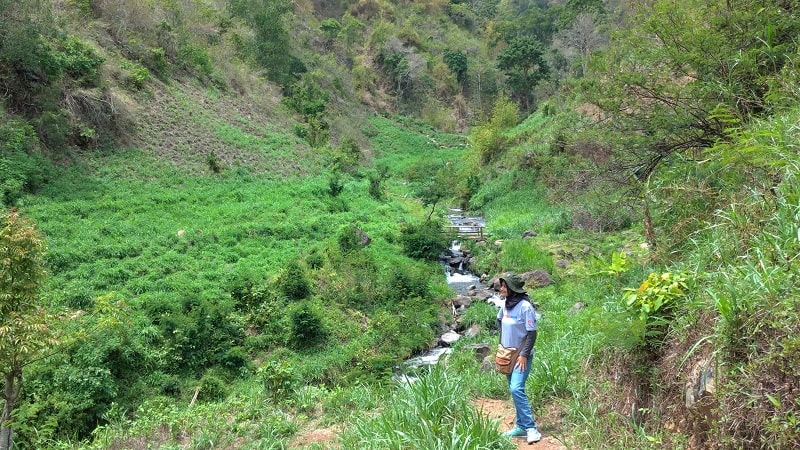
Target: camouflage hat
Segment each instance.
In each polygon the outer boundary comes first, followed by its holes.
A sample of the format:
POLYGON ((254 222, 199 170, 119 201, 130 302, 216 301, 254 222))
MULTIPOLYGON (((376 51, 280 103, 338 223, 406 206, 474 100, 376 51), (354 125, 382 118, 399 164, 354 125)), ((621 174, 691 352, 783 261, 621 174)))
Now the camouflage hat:
POLYGON ((527 292, 523 288, 525 283, 517 274, 509 272, 501 276, 500 279, 501 281, 505 282, 508 287, 508 289, 514 292, 523 294, 527 292))

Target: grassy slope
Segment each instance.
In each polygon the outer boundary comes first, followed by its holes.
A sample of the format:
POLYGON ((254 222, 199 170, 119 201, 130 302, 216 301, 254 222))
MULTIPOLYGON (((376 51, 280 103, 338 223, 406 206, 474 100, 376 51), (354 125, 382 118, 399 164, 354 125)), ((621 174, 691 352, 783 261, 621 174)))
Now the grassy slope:
MULTIPOLYGON (((147 321, 140 314, 153 305, 205 301, 215 304, 228 304, 233 283, 247 276, 270 283, 288 262, 334 246, 341 226, 355 224, 373 238, 367 253, 370 259, 382 261, 371 274, 375 283, 391 274, 393 265, 415 266, 402 259, 397 238, 399 224, 414 222, 425 213, 398 174, 434 154, 438 161, 459 159, 461 141, 427 129, 428 138, 419 133, 420 124, 401 125, 385 118, 374 118, 376 163, 391 167, 384 200, 376 200, 368 194, 369 181, 363 177, 344 176, 344 191, 336 197, 329 196, 329 175, 320 157, 292 136, 250 122, 236 127, 238 110, 229 115, 176 122, 171 132, 181 136, 204 123, 201 142, 209 142, 219 136, 231 144, 216 149, 222 157, 238 152, 267 162, 274 154, 279 161, 292 160, 289 171, 286 164, 234 166, 226 159, 220 174, 204 169, 200 155, 185 151, 178 160, 156 149, 124 149, 77 158, 74 165, 64 168, 43 191, 23 199, 19 205, 36 220, 49 246, 47 258, 51 274, 42 295, 50 304, 92 310, 95 298, 114 292, 129 305, 127 322, 120 334, 136 339, 153 336, 147 321), (276 142, 274 149, 264 142, 276 142)), ((183 417, 182 431, 201 439, 216 432, 216 425, 207 421, 206 412, 254 415, 252 425, 239 424, 236 433, 224 427, 217 431, 241 444, 242 434, 263 448, 263 442, 283 442, 296 428, 294 424, 318 415, 307 402, 326 401, 325 421, 339 421, 354 402, 341 396, 361 396, 358 386, 341 393, 311 386, 300 389, 288 415, 252 411, 262 405, 244 399, 265 396, 260 377, 248 376, 238 381, 227 404, 199 406, 191 411, 170 400, 149 397, 132 399, 139 407, 135 423, 112 409, 106 415, 111 431, 102 433, 95 445, 134 445, 141 440, 166 443, 175 439, 169 432, 154 438, 153 431, 166 425, 158 417, 183 417)), ((309 374, 305 382, 331 378, 361 346, 381 335, 381 325, 356 309, 343 307, 331 298, 324 323, 333 333, 330 347, 311 356, 302 370, 309 374)), ((173 87, 190 112, 213 100, 187 87, 173 87)), ((448 296, 443 278, 430 287, 435 296, 448 296)), ((167 101, 155 105, 148 115, 175 114, 175 109, 160 109, 167 101)), ((323 269, 318 276, 332 283, 338 279, 334 269, 323 269)), ((419 264, 412 270, 442 272, 436 265, 419 264)), ((403 331, 413 328, 383 317, 403 331)), ((375 405, 367 395, 367 410, 375 405)), ((187 402, 192 390, 181 395, 187 402)), ((335 292, 336 287, 327 287, 325 292, 335 292)))

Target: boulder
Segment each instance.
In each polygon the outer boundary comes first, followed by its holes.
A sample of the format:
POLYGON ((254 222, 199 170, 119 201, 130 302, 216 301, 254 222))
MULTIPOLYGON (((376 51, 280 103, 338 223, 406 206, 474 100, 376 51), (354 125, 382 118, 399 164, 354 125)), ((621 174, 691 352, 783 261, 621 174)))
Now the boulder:
POLYGON ((476 359, 479 361, 482 361, 489 356, 493 358, 494 354, 493 352, 493 348, 490 344, 486 343, 478 343, 465 346, 466 349, 470 349, 474 350, 476 359))
POLYGON ((444 345, 449 346, 458 341, 461 337, 462 336, 453 331, 449 331, 445 333, 440 337, 440 340, 444 345))
POLYGON ((496 294, 492 291, 487 289, 480 289, 482 290, 477 290, 473 292, 472 291, 471 297, 479 301, 486 301, 490 298, 496 294))
POLYGON ((457 308, 465 307, 469 307, 470 306, 472 302, 472 298, 468 296, 460 295, 451 300, 452 305, 457 308))
POLYGON ((359 239, 359 242, 361 246, 365 247, 370 245, 371 241, 371 237, 364 232, 364 231, 359 228, 356 228, 355 232, 359 239))
POLYGON ((547 286, 554 283, 550 274, 546 270, 542 269, 539 269, 527 272, 520 275, 525 282, 524 287, 527 289, 533 289, 547 286))
POLYGON ((478 335, 480 333, 481 329, 480 325, 476 324, 472 324, 464 333, 465 338, 466 337, 474 337, 478 335))
POLYGON ((577 313, 585 307, 585 304, 582 302, 576 302, 568 311, 568 313, 573 315, 577 313))
POLYGON ((691 409, 695 403, 699 401, 706 396, 713 397, 715 390, 715 382, 712 361, 706 359, 698 362, 694 367, 686 386, 685 395, 685 403, 687 408, 691 409))

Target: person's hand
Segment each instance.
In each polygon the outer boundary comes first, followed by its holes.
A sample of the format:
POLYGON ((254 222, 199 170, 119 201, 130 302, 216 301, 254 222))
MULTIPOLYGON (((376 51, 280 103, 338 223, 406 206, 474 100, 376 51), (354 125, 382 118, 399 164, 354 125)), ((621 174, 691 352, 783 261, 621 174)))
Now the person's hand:
POLYGON ((520 371, 524 372, 527 368, 527 357, 520 355, 517 359, 517 364, 516 364, 520 371))

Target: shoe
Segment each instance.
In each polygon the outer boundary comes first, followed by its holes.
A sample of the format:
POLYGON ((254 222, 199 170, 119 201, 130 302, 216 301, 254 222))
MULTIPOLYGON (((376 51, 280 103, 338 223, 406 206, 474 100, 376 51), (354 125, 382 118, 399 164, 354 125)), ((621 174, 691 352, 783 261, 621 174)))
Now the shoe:
POLYGON ((531 444, 540 441, 542 437, 540 431, 535 427, 526 430, 526 440, 528 444, 531 444))
POLYGON ((515 427, 514 429, 507 431, 503 433, 503 436, 509 438, 521 437, 526 436, 526 431, 518 427, 515 427))

